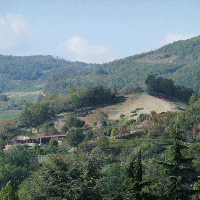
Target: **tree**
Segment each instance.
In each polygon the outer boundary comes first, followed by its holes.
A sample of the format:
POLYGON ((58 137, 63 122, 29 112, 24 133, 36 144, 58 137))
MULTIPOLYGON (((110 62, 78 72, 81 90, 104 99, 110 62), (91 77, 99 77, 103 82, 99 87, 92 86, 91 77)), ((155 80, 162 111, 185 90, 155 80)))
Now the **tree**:
POLYGON ((187 200, 191 199, 192 195, 196 194, 198 192, 197 190, 193 190, 192 186, 194 182, 198 180, 198 175, 196 171, 193 167, 192 164, 192 160, 194 160, 194 158, 185 158, 182 151, 188 148, 180 143, 184 141, 185 141, 182 136, 182 133, 180 129, 180 125, 178 124, 177 124, 175 129, 173 129, 173 134, 172 136, 174 140, 174 144, 171 146, 170 150, 170 154, 169 162, 159 161, 158 163, 162 165, 166 168, 163 172, 163 173, 167 174, 168 178, 168 183, 166 187, 166 190, 163 196, 170 200, 189 199, 187 200))
POLYGON ((72 127, 83 127, 85 125, 85 121, 78 119, 78 118, 71 115, 65 120, 65 122, 63 130, 64 131, 72 127))
POLYGON ((10 181, 9 181, 6 186, 6 187, 1 189, 0 196, 0 200, 17 200, 19 199, 17 193, 17 192, 12 185, 10 181))
POLYGON ((103 134, 102 134, 97 142, 98 147, 102 150, 106 149, 106 147, 107 149, 109 145, 109 141, 108 137, 107 137, 103 134))
POLYGON ((136 161, 132 160, 129 164, 126 170, 126 179, 123 185, 125 189, 125 196, 128 197, 136 199, 157 199, 151 195, 143 190, 143 188, 151 183, 150 181, 143 181, 142 172, 141 154, 141 150, 139 150, 136 161))
POLYGON ((20 197, 25 200, 28 199, 40 199, 44 200, 55 199, 64 199, 69 200, 73 199, 86 200, 100 200, 102 199, 100 191, 102 175, 101 171, 104 161, 100 154, 94 150, 94 151, 89 154, 81 154, 80 152, 77 154, 74 153, 72 157, 68 157, 62 154, 58 154, 50 156, 47 163, 44 163, 43 167, 38 171, 34 173, 28 181, 27 179, 20 185, 20 197))
POLYGON ((86 130, 85 137, 85 141, 88 141, 92 139, 94 135, 93 131, 91 129, 87 131, 86 130))
POLYGON ((78 144, 82 142, 84 138, 84 136, 82 130, 79 128, 73 128, 71 129, 70 129, 66 137, 67 140, 71 146, 79 147, 78 146, 78 144))

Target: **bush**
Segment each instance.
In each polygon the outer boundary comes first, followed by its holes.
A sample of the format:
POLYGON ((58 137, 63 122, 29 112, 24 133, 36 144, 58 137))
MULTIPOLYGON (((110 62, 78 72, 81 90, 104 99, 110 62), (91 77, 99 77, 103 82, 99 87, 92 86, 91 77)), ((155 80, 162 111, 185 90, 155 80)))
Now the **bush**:
POLYGON ((112 128, 110 127, 106 127, 108 128, 104 129, 104 135, 106 136, 110 136, 111 134, 112 128))
POLYGON ((137 121, 134 119, 132 119, 127 121, 126 120, 125 125, 132 125, 137 121))
POLYGON ((141 113, 137 119, 139 122, 142 122, 146 120, 148 115, 143 113, 141 113))
POLYGON ((85 136, 85 140, 88 141, 92 139, 94 134, 93 135, 93 131, 92 130, 88 130, 87 132, 86 130, 85 136))
POLYGON ((95 126, 97 126, 97 122, 93 122, 93 126, 97 127, 95 126))
POLYGON ((123 115, 122 113, 120 116, 121 119, 125 117, 124 113, 123 115))
POLYGON ((82 130, 79 128, 73 128, 71 129, 70 129, 66 137, 67 140, 71 146, 73 146, 78 147, 79 143, 80 143, 84 140, 84 136, 82 130))
POLYGON ((102 150, 106 150, 104 149, 108 148, 109 144, 109 140, 108 137, 107 137, 103 134, 102 134, 97 142, 97 146, 102 150))
POLYGON ((156 112, 156 111, 153 110, 149 113, 152 115, 158 114, 156 112))
POLYGON ((113 128, 111 132, 111 136, 114 137, 116 137, 118 133, 118 129, 117 128, 113 128))
POLYGON ((65 126, 63 129, 63 130, 67 130, 67 128, 70 129, 68 128, 75 127, 79 127, 79 128, 84 126, 85 125, 85 121, 78 119, 77 117, 69 116, 65 121, 64 127, 65 126))

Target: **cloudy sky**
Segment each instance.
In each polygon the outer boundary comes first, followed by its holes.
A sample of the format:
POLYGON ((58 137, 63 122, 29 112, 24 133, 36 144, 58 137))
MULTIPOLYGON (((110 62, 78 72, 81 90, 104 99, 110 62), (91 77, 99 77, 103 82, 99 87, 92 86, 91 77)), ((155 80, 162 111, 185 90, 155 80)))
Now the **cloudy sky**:
POLYGON ((174 41, 187 39, 196 36, 200 35, 200 0, 101 0, 7 0, 0 0, 0 54, 5 55, 17 55, 21 56, 32 55, 49 55, 61 57, 71 61, 81 61, 89 63, 103 63, 156 49, 164 45, 174 41))

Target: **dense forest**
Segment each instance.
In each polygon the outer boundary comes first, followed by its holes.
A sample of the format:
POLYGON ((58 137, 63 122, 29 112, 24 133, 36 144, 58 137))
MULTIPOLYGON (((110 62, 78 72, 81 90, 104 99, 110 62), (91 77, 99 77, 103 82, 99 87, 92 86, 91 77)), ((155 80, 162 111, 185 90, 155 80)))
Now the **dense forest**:
POLYGON ((17 118, 5 118, 0 121, 0 199, 25 200, 62 199, 93 200, 154 199, 165 200, 200 199, 200 122, 199 63, 199 50, 200 36, 188 40, 175 42, 157 50, 99 65, 68 61, 50 56, 29 56, 25 57, 9 56, 0 55, 0 75, 1 79, 0 88, 2 92, 8 90, 15 90, 45 83, 45 95, 41 95, 33 102, 12 102, 7 95, 2 93, 0 97, 1 104, 10 108, 20 107, 21 112, 17 118), (157 113, 153 110, 149 114, 143 113, 137 115, 137 111, 144 108, 137 108, 129 113, 134 114, 129 119, 122 113, 117 120, 108 120, 108 114, 101 107, 112 105, 121 105, 127 100, 125 95, 135 93, 139 95, 145 91, 154 96, 164 95, 168 101, 184 101, 186 108, 172 111, 157 113), (57 139, 53 137, 46 143, 42 145, 37 144, 29 149, 27 144, 21 145, 14 145, 5 151, 5 146, 10 142, 15 143, 25 136, 36 140, 38 136, 43 137, 61 135, 66 137, 57 139), (97 111, 97 118, 91 121, 92 125, 88 126, 82 118, 93 113, 97 111), (66 114, 60 129, 56 124, 56 120, 62 117, 62 113, 66 114))
POLYGON ((82 70, 84 71, 96 66, 96 64, 88 64, 81 62, 73 62, 67 61, 62 58, 55 57, 49 56, 12 56, 6 56, 0 55, 0 75, 1 79, 0 84, 0 92, 8 90, 10 91, 20 89, 27 88, 35 84, 39 85, 52 76, 56 74, 60 74, 72 72, 77 72, 82 70))
POLYGON ((101 86, 115 87, 119 90, 130 88, 134 89, 139 87, 144 90, 146 89, 145 80, 149 74, 160 77, 172 79, 176 85, 182 86, 193 89, 194 91, 199 92, 199 80, 200 74, 199 67, 200 61, 199 57, 200 53, 199 45, 200 41, 200 36, 187 40, 174 42, 174 43, 166 45, 157 50, 128 57, 103 64, 89 64, 81 62, 71 62, 61 58, 49 56, 12 56, 8 56, 0 55, 0 91, 15 90, 25 88, 35 85, 46 84, 45 92, 49 94, 56 92, 60 94, 65 94, 69 92, 72 87, 79 87, 84 89, 91 85, 94 86, 103 85, 101 86))
POLYGON ((169 97, 175 98, 180 100, 182 101, 189 102, 189 100, 193 93, 196 93, 192 89, 186 88, 183 86, 178 86, 174 85, 174 83, 172 79, 167 79, 160 77, 155 79, 154 76, 150 75, 149 75, 145 81, 145 83, 147 86, 147 91, 150 93, 158 93, 166 95, 169 97))
POLYGON ((146 89, 145 82, 144 82, 148 75, 153 75, 156 77, 161 77, 165 78, 172 79, 176 85, 182 86, 193 89, 195 91, 199 92, 199 81, 200 73, 199 69, 200 59, 200 51, 199 46, 200 40, 200 36, 188 40, 175 42, 162 47, 158 50, 127 57, 127 58, 117 60, 97 66, 98 67, 88 70, 90 71, 81 72, 77 74, 68 74, 56 75, 49 79, 46 86, 45 90, 47 93, 51 93, 55 91, 59 93, 65 93, 69 91, 73 86, 82 87, 87 87, 90 85, 100 85, 112 87, 116 86, 120 90, 130 88, 134 89, 138 87, 142 89, 146 89))
MULTIPOLYGON (((57 94, 48 95, 34 103, 29 102, 23 108, 19 117, 12 119, 6 118, 0 121, 0 148, 4 149, 4 143, 21 135, 26 135, 35 138, 38 134, 31 131, 34 126, 40 134, 46 135, 67 134, 59 143, 57 139, 51 139, 48 145, 44 147, 37 145, 30 149, 25 145, 18 145, 6 151, 1 149, 0 158, 1 165, 0 170, 0 199, 7 199, 66 199, 105 199, 109 200, 120 199, 197 199, 200 194, 200 186, 199 182, 200 170, 199 164, 200 154, 199 150, 200 140, 199 118, 200 114, 200 93, 193 93, 189 98, 189 105, 185 111, 160 113, 153 111, 149 114, 140 114, 137 119, 127 120, 124 115, 120 115, 120 120, 109 121, 107 114, 101 111, 98 115, 100 123, 93 122, 93 127, 87 128, 84 121, 79 118, 87 115, 99 106, 111 104, 119 104, 126 100, 123 96, 119 96, 116 88, 112 89, 101 86, 89 87, 85 89, 73 88, 65 97, 57 94), (54 125, 54 116, 63 112, 70 113, 64 122, 63 128, 59 132, 54 125), (140 124, 143 124, 140 129, 134 131, 140 124)), ((149 85, 152 80, 170 82, 170 79, 155 79, 151 75, 145 82, 149 85)))

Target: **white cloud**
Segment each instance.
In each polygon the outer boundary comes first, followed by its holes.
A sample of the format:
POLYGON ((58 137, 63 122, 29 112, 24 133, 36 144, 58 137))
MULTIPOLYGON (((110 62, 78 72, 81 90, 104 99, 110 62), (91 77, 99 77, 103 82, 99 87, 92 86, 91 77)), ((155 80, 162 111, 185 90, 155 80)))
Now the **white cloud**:
POLYGON ((193 37, 195 37, 195 35, 193 34, 186 35, 180 34, 167 34, 167 35, 164 41, 161 42, 159 46, 163 46, 169 44, 169 43, 173 43, 174 41, 183 40, 189 39, 193 37))
POLYGON ((0 16, 0 54, 13 54, 15 55, 21 52, 25 52, 29 49, 31 48, 32 44, 33 37, 33 33, 29 24, 25 21, 23 16, 21 15, 11 14, 7 14, 3 16, 0 16))
POLYGON ((95 45, 88 43, 90 42, 86 40, 77 35, 75 35, 68 39, 62 44, 60 46, 60 50, 66 55, 64 56, 69 56, 69 53, 71 53, 75 60, 81 61, 89 63, 102 63, 107 61, 107 57, 109 53, 108 49, 103 45, 95 45))

